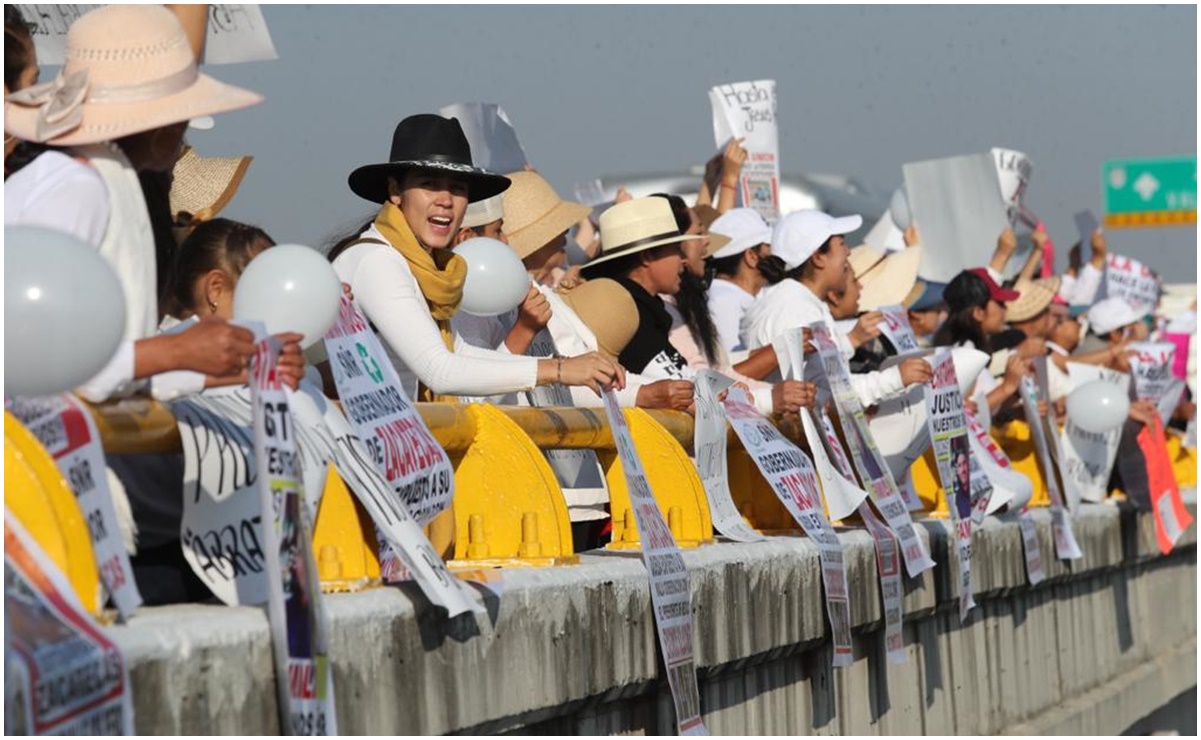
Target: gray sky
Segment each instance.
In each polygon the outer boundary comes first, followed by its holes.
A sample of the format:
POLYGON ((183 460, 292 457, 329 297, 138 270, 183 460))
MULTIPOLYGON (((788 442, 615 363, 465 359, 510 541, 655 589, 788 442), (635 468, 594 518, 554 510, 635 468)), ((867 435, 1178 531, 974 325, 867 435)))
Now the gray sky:
MULTIPOLYGON (((208 68, 215 77, 264 93, 264 105, 219 117, 215 130, 191 132, 191 143, 207 155, 254 154, 255 161, 238 196, 223 215, 260 224, 279 241, 317 245, 333 232, 365 219, 373 207, 349 192, 345 177, 357 165, 386 160, 393 128, 402 117, 463 101, 499 102, 507 111, 533 164, 567 197, 574 182, 603 175, 689 169, 714 151, 708 88, 715 84, 765 78, 777 79, 782 171, 844 173, 886 193, 901 183, 904 162, 1009 147, 1028 153, 1034 168, 1027 204, 1046 220, 1062 254, 1076 238, 1072 214, 1087 207, 1101 213, 1101 164, 1109 158, 1194 154, 1197 148, 1196 7, 906 7, 894 6, 800 7, 661 6, 657 7, 445 6, 263 6, 279 61, 208 68)), ((1110 249, 1146 261, 1170 282, 1196 282, 1196 227, 1110 231, 1110 249)))

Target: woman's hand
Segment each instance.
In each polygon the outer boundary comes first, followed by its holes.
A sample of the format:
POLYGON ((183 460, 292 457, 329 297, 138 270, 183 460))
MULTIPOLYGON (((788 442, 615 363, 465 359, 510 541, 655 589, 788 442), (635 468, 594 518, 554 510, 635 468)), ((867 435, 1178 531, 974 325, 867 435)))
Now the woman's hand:
POLYGON ((254 335, 250 330, 231 324, 221 319, 205 317, 201 319, 196 325, 177 334, 170 335, 175 361, 170 369, 187 369, 215 377, 235 376, 246 371, 249 365, 249 359, 255 352, 254 335))
POLYGON ((797 414, 801 408, 814 408, 816 399, 816 386, 810 382, 788 380, 775 384, 772 388, 772 396, 773 412, 778 415, 789 414, 797 414))
POLYGON ((550 320, 552 314, 550 305, 547 299, 532 283, 518 309, 517 322, 533 334, 542 330, 550 320))
POLYGON ((554 377, 548 382, 556 382, 571 386, 587 386, 599 395, 606 389, 620 390, 625 387, 625 371, 618 363, 599 353, 593 352, 570 358, 554 358, 548 361, 555 363, 554 377))
POLYGON ((1021 379, 1030 373, 1030 360, 1017 353, 1012 353, 1007 361, 1003 382, 1008 388, 1011 393, 1017 391, 1020 386, 1021 379))
POLYGON ((900 363, 899 369, 902 381, 905 387, 915 384, 928 384, 932 379, 932 366, 922 358, 908 358, 900 363))
POLYGON ((854 327, 848 334, 848 339, 852 345, 856 349, 880 335, 881 331, 879 325, 884 319, 882 312, 878 311, 871 311, 860 316, 854 327))
POLYGON ((298 389, 299 384, 304 375, 305 369, 305 359, 300 345, 303 335, 296 333, 284 333, 275 335, 283 344, 277 362, 276 369, 282 382, 294 391, 298 389))
POLYGON ((636 399, 636 406, 640 408, 655 409, 663 409, 687 411, 694 401, 694 387, 692 382, 685 380, 666 379, 644 385, 639 388, 636 399))

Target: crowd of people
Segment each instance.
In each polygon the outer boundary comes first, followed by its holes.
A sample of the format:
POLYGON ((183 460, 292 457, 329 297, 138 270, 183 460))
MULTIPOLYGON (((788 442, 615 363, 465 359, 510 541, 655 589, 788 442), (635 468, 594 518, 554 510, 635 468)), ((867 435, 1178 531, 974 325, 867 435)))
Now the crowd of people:
MULTIPOLYGON (((1050 398, 1063 414, 1068 360, 1130 372, 1126 347, 1155 331, 1154 315, 1119 298, 1096 300, 1107 255, 1106 235, 1099 231, 1080 247, 1089 257, 1063 275, 1039 274, 1046 233, 1035 229, 1031 256, 1014 280, 1002 276, 1019 243, 1012 228, 999 235, 992 263, 963 271, 945 284, 920 279, 920 223, 905 231, 905 249, 884 253, 846 240, 863 226, 862 218, 807 210, 786 214, 770 226, 756 210, 735 205, 745 150, 736 139, 715 159, 693 204, 672 192, 632 198, 625 192, 593 222, 591 207, 563 199, 535 169, 496 174, 477 166, 458 120, 418 113, 399 121, 381 162, 347 165, 349 190, 378 209, 370 221, 326 246, 333 269, 381 339, 409 397, 421 401, 518 403, 536 386, 566 386, 575 405, 599 406, 601 389, 614 389, 623 406, 693 411, 695 372, 710 367, 746 385, 762 414, 784 417, 816 404, 815 385, 782 377, 772 342, 784 331, 824 324, 851 365, 853 388, 867 410, 931 380, 931 364, 917 355, 882 368, 895 349, 881 333, 882 306, 900 304, 922 346, 972 347, 991 357, 967 403, 986 406, 994 426, 1018 417, 1020 380, 1033 372, 1033 358, 1048 357, 1050 398), (519 306, 497 317, 472 316, 459 310, 468 265, 452 248, 477 235, 503 241, 526 266, 532 285, 519 306), (584 264, 568 264, 569 238, 590 258, 584 264)), ((231 322, 234 288, 246 264, 275 242, 258 227, 216 217, 245 171, 245 162, 223 170, 208 202, 177 209, 184 167, 198 167, 197 156, 183 156, 188 120, 259 104, 262 96, 215 80, 198 70, 205 18, 180 6, 106 6, 82 16, 69 31, 65 62, 55 80, 41 83, 31 32, 15 6, 5 5, 5 225, 39 225, 70 233, 99 250, 114 267, 126 292, 125 340, 107 368, 77 391, 93 403, 147 391, 163 401, 246 382, 254 336, 231 322)), ((190 576, 176 541, 141 547, 132 562, 147 603, 177 598, 151 580, 190 576)), ((337 396, 324 357, 300 351, 302 336, 285 334, 279 369, 294 388, 306 373, 320 373, 326 394, 337 396)), ((135 521, 178 517, 180 490, 154 490, 125 479, 135 521)), ((1129 415, 1135 424, 1150 423, 1155 404, 1135 401, 1129 415)), ((577 531, 578 547, 604 542, 603 525, 577 531)), ((1172 420, 1182 425, 1196 413, 1187 390, 1172 420)))

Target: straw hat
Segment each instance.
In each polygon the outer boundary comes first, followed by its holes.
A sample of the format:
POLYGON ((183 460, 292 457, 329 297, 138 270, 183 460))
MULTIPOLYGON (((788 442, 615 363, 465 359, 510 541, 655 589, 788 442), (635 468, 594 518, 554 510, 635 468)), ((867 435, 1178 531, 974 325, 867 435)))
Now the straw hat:
POLYGON ((614 205, 600 215, 600 227, 602 244, 599 256, 585 265, 585 270, 608 261, 657 247, 687 241, 697 237, 680 234, 669 202, 665 198, 651 196, 633 199, 614 205))
POLYGON ((569 290, 559 292, 559 296, 594 334, 597 339, 599 351, 613 359, 617 358, 632 339, 639 325, 638 311, 630 292, 615 281, 604 277, 586 281, 569 290))
POLYGON ((591 213, 591 208, 576 202, 563 200, 543 177, 533 171, 518 171, 506 175, 511 181, 510 188, 503 193, 504 233, 511 248, 523 259, 529 256, 584 219, 591 213))
POLYGON ((1007 304, 1006 309, 1006 319, 1007 323, 1023 322, 1033 319, 1049 307, 1057 294, 1062 279, 1058 276, 1031 281, 1027 280, 1019 280, 1014 287, 1020 294, 1018 299, 1007 304))
POLYGON ((64 146, 104 142, 213 114, 240 109, 263 101, 261 95, 217 81, 199 72, 185 32, 173 13, 160 5, 108 5, 92 11, 78 19, 68 31, 63 65, 57 79, 12 93, 5 100, 5 130, 20 139, 64 146))
POLYGON ((863 311, 875 310, 882 306, 903 304, 915 286, 922 253, 921 246, 912 246, 900 251, 884 254, 866 245, 852 250, 848 259, 856 278, 860 281, 862 289, 858 307, 863 311))
POLYGON ((192 221, 206 221, 215 217, 229 202, 236 192, 253 158, 249 156, 231 157, 202 157, 191 147, 187 147, 173 169, 170 202, 172 218, 178 223, 181 214, 188 214, 192 221))

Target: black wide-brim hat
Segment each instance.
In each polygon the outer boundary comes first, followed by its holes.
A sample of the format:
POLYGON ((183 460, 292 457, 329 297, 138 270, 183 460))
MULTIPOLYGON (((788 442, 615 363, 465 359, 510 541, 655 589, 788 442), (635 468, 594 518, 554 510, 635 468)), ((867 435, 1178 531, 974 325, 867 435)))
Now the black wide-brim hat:
POLYGON ((468 188, 468 202, 475 202, 500 194, 510 186, 508 178, 473 165, 469 143, 457 119, 430 114, 419 114, 403 119, 394 131, 389 162, 360 166, 347 177, 350 188, 356 195, 376 203, 382 203, 388 199, 387 177, 395 177, 399 182, 408 171, 422 170, 440 172, 454 175, 466 181, 468 188))

